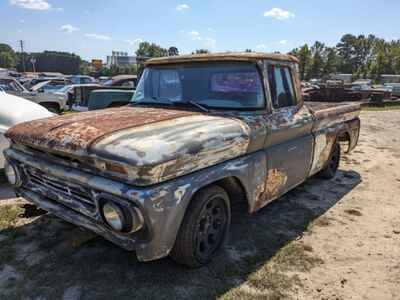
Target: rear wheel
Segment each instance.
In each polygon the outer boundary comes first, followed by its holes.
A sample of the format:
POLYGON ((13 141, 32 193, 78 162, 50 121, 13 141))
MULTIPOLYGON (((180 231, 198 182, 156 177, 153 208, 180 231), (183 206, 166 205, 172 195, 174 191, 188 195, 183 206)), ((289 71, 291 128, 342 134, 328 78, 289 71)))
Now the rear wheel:
POLYGON ((318 176, 324 179, 329 179, 333 178, 336 174, 340 161, 340 143, 336 142, 331 153, 329 160, 324 168, 318 174, 318 176))
POLYGON ((170 256, 177 262, 193 268, 202 266, 210 262, 215 255, 220 251, 226 239, 229 229, 231 219, 229 198, 225 190, 218 186, 214 185, 200 190, 194 197, 188 207, 182 224, 179 230, 177 238, 173 249, 170 256))

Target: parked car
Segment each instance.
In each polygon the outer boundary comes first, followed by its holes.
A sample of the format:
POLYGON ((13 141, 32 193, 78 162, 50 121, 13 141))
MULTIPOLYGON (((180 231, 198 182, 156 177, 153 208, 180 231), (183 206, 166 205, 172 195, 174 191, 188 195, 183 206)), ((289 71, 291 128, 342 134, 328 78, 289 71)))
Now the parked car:
POLYGON ((98 78, 98 82, 101 84, 104 84, 106 82, 111 78, 107 76, 101 76, 98 78))
POLYGON ((384 85, 385 87, 390 89, 392 93, 392 96, 396 97, 400 97, 400 83, 385 83, 384 85))
POLYGON ((20 123, 37 119, 42 118, 46 118, 54 115, 48 111, 43 107, 25 99, 0 91, 0 100, 1 104, 0 109, 0 169, 4 169, 4 161, 3 150, 8 148, 9 144, 8 140, 4 137, 5 132, 11 127, 15 125, 20 123))
MULTIPOLYGON (((72 106, 72 110, 81 112, 86 111, 95 110, 121 106, 129 104, 131 101, 135 90, 108 89, 95 89, 89 93, 88 97, 79 97, 79 93, 75 99, 74 103, 72 106), (78 99, 83 100, 78 102, 78 99)), ((88 90, 86 86, 85 90, 88 90)))
POLYGON ((128 88, 135 89, 135 88, 137 84, 137 76, 135 75, 118 75, 113 77, 104 83, 103 86, 108 87, 123 87, 128 88))
POLYGON ((97 88, 101 86, 95 83, 91 83, 89 84, 73 84, 64 86, 61 88, 52 93, 47 93, 43 95, 43 98, 46 98, 50 100, 55 99, 60 103, 60 107, 64 110, 66 110, 70 109, 70 104, 69 102, 71 98, 71 94, 73 95, 77 89, 86 88, 97 88))
POLYGON ((93 77, 85 75, 72 75, 67 77, 72 83, 73 84, 87 84, 96 83, 96 81, 93 77))
POLYGON ((304 103, 301 97, 296 58, 288 55, 257 53, 224 53, 167 57, 148 60, 134 96, 132 105, 35 121, 13 127, 5 135, 14 142, 5 152, 9 166, 9 175, 17 194, 65 220, 93 231, 127 250, 135 250, 140 261, 154 260, 169 255, 180 263, 194 268, 206 264, 221 250, 228 233, 231 220, 231 205, 237 201, 245 201, 249 214, 257 211, 314 175, 328 179, 334 177, 339 165, 341 149, 340 142, 347 142, 347 152, 357 145, 360 128, 360 104, 304 103))
POLYGON ((72 84, 72 82, 70 80, 63 77, 57 78, 59 77, 41 77, 37 78, 32 78, 26 81, 25 80, 24 86, 27 90, 32 91, 33 87, 34 87, 41 83, 46 82, 51 82, 51 85, 57 85, 62 86, 70 84, 72 84))
POLYGON ((2 89, 4 91, 10 94, 19 96, 23 94, 28 92, 16 79, 12 77, 7 76, 5 77, 0 77, 0 86, 2 89))

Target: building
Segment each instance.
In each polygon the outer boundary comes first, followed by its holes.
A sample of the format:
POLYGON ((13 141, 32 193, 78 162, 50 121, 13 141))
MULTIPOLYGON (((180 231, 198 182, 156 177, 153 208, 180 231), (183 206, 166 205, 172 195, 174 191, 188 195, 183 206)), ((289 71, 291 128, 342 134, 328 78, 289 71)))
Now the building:
POLYGON ((129 56, 127 52, 112 51, 112 55, 111 56, 107 56, 107 66, 110 67, 113 65, 122 66, 124 66, 133 65, 137 63, 136 56, 129 56))

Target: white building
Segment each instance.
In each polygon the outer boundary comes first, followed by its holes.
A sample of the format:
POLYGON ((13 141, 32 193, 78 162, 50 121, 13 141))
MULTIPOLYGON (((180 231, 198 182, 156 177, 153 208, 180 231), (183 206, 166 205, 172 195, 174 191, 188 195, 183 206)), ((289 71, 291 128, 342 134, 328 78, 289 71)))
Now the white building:
POLYGON ((136 64, 137 60, 136 61, 136 56, 129 56, 127 52, 113 51, 111 56, 107 56, 107 66, 110 67, 113 65, 121 66, 125 66, 132 65, 136 64))

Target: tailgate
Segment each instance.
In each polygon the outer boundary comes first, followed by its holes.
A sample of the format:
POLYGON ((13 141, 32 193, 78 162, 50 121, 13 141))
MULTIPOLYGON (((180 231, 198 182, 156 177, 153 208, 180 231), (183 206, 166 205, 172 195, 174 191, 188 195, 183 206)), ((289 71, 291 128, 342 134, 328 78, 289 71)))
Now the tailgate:
POLYGON ((358 117, 360 113, 361 109, 361 105, 358 103, 335 103, 313 102, 306 102, 305 104, 310 110, 314 116, 315 120, 313 128, 314 132, 319 130, 323 128, 327 128, 335 125, 341 123, 352 120, 358 117))

